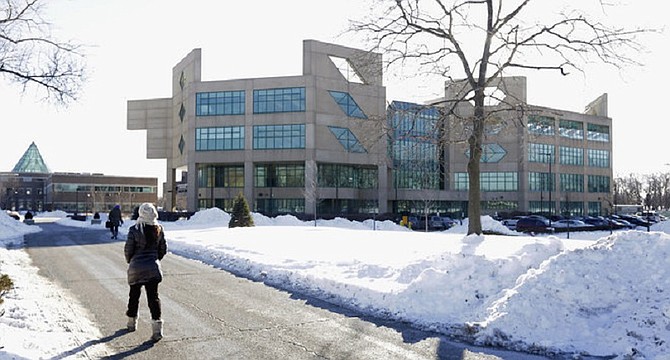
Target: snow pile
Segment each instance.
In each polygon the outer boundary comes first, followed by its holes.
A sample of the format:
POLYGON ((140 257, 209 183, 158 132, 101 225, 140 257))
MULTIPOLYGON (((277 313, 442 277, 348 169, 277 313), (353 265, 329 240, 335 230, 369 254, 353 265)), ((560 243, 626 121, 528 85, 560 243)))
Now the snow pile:
MULTIPOLYGON (((516 236, 521 235, 521 233, 511 230, 500 222, 492 218, 491 216, 486 215, 481 217, 482 231, 486 233, 493 233, 497 234, 506 235, 516 236)), ((458 223, 455 226, 445 231, 451 233, 467 233, 469 223, 467 218, 462 221, 462 224, 458 223)))
POLYGON ((42 231, 39 227, 26 224, 9 216, 5 210, 0 211, 0 247, 18 244, 22 244, 22 235, 42 231))
POLYGON ((670 267, 667 262, 670 257, 670 235, 658 232, 649 233, 630 231, 614 234, 585 249, 566 252, 549 259, 537 269, 533 269, 519 278, 516 286, 506 291, 504 295, 493 304, 488 317, 482 324, 485 328, 477 337, 480 343, 523 348, 532 346, 564 351, 587 352, 591 355, 605 356, 626 354, 655 359, 670 352, 670 267))

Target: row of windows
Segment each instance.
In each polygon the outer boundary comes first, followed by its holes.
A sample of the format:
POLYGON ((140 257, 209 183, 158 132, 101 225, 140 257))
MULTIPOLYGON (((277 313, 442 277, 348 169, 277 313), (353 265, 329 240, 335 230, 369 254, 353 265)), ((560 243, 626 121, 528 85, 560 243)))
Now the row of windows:
MULTIPOLYGON (((262 150, 269 149, 305 149, 305 124, 289 124, 287 125, 258 125, 253 127, 253 148, 262 150)), ((244 126, 230 126, 228 127, 217 127, 197 128, 195 134, 195 146, 197 151, 244 150, 244 126)), ((349 129, 345 128, 331 126, 329 129, 346 151, 354 153, 363 153, 368 152, 349 129)))
MULTIPOLYGON (((480 189, 483 191, 518 191, 519 185, 518 173, 514 172, 482 172, 480 175, 480 189)), ((469 190, 469 177, 468 173, 455 173, 454 182, 454 190, 461 191, 465 191, 469 190)))
POLYGON ((156 193, 157 189, 156 187, 148 186, 133 186, 111 185, 92 185, 70 184, 53 184, 53 191, 58 192, 87 192, 91 192, 124 193, 156 193))
POLYGON ((219 127, 197 128, 195 133, 196 139, 195 146, 197 151, 226 150, 240 150, 244 149, 244 126, 231 126, 229 127, 219 127))
MULTIPOLYGON (((484 172, 480 174, 480 189, 483 191, 496 192, 515 191, 519 191, 519 184, 518 173, 514 172, 484 172)), ((556 174, 552 174, 539 172, 532 172, 528 174, 529 176, 529 182, 528 186, 530 191, 556 191, 555 180, 556 174)), ((560 174, 561 187, 561 191, 566 192, 584 192, 584 175, 580 174, 560 174)), ((610 192, 610 179, 608 176, 588 175, 587 179, 588 192, 595 193, 606 193, 610 192)), ((461 191, 467 191, 469 188, 469 177, 467 173, 454 173, 454 190, 461 191)))
MULTIPOLYGON (((527 129, 530 134, 548 136, 554 136, 556 123, 554 118, 547 116, 532 115, 528 117, 527 129)), ((559 136, 571 139, 580 140, 584 139, 584 123, 578 121, 563 119, 559 119, 559 136)), ((587 140, 593 141, 610 142, 609 130, 609 126, 596 124, 588 123, 586 128, 587 140)))
MULTIPOLYGON (((305 101, 305 87, 300 87, 253 90, 253 112, 256 114, 286 112, 304 112, 306 108, 305 101)), ((232 91, 204 92, 196 94, 196 116, 241 115, 245 113, 245 92, 242 90, 232 91)), ((364 119, 368 119, 349 93, 337 91, 329 91, 329 94, 347 116, 364 119)), ((182 106, 180 113, 184 111, 182 106)))
MULTIPOLYGON (((530 143, 528 149, 528 158, 529 162, 548 163, 555 163, 555 145, 548 144, 530 143)), ((561 146, 559 149, 559 158, 560 164, 567 165, 584 166, 584 148, 565 147, 561 146)), ((593 167, 610 168, 610 152, 607 150, 591 149, 587 149, 588 166, 593 167)))
POLYGON ((369 167, 341 164, 318 164, 318 186, 323 187, 346 188, 369 189, 377 188, 378 184, 378 172, 376 167, 369 167))

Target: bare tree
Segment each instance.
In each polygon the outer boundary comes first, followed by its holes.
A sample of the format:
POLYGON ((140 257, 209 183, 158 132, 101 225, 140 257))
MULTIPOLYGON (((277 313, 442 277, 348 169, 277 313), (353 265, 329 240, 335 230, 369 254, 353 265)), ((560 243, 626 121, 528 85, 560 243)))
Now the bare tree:
MULTIPOLYGON (((552 70, 568 76, 573 70, 581 71, 584 63, 593 60, 619 67, 637 62, 626 55, 639 49, 636 39, 639 34, 651 31, 647 29, 623 29, 604 25, 578 9, 565 9, 555 14, 544 11, 544 16, 536 21, 529 20, 531 5, 546 6, 546 2, 522 0, 376 0, 374 8, 379 12, 364 20, 353 22, 351 30, 366 33, 375 50, 385 54, 389 65, 415 59, 426 69, 451 80, 452 65, 465 80, 457 98, 445 103, 446 113, 450 116, 458 115, 456 110, 461 103, 470 102, 474 105, 472 113, 465 119, 470 125, 467 141, 470 153, 468 165, 469 181, 468 211, 469 223, 468 234, 482 234, 480 200, 480 162, 486 123, 491 115, 485 103, 492 94, 486 91, 512 69, 552 70)), ((510 103, 510 110, 521 104, 510 103)), ((579 2, 579 6, 584 8, 588 2, 579 2)), ((593 0, 596 4, 605 5, 598 0, 593 0)))
POLYGON ((50 24, 42 17, 44 1, 36 0, 4 0, 0 5, 0 75, 12 83, 20 84, 23 94, 30 88, 35 88, 38 93, 43 93, 40 99, 62 105, 66 105, 70 102, 76 100, 84 80, 83 54, 79 52, 82 47, 72 42, 62 42, 53 38, 50 32, 50 24))

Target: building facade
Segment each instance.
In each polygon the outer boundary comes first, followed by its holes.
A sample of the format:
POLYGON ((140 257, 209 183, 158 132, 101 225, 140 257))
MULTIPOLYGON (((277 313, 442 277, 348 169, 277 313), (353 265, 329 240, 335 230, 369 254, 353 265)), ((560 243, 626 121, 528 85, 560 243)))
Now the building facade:
MULTIPOLYGON (((497 101, 488 105, 482 157, 480 163, 481 208, 483 214, 510 213, 542 213, 548 215, 604 215, 613 212, 612 186, 613 182, 612 159, 612 120, 607 115, 607 94, 603 95, 586 106, 585 111, 581 113, 531 105, 526 100, 527 89, 525 77, 507 77, 492 86, 489 92, 497 101)), ((463 82, 455 81, 447 84, 444 98, 433 101, 434 106, 393 102, 389 108, 390 127, 394 130, 391 144, 394 167, 395 188, 397 203, 392 207, 400 212, 422 213, 426 211, 448 213, 463 217, 467 211, 469 181, 467 169, 469 150, 467 142, 472 126, 470 120, 474 107, 465 100, 461 89, 468 89, 463 82), (454 109, 444 110, 451 104, 457 104, 454 109)))
POLYGON ((122 212, 127 214, 132 213, 134 208, 145 202, 156 204, 158 199, 157 188, 157 178, 116 176, 111 176, 100 174, 74 173, 51 173, 48 178, 45 185, 45 198, 46 210, 60 210, 72 213, 82 213, 109 212, 116 204, 120 205, 122 212))
POLYGON ((116 204, 120 204, 124 213, 131 213, 134 207, 144 202, 156 203, 158 199, 157 188, 157 178, 116 176, 109 176, 102 174, 51 172, 45 163, 36 145, 32 143, 23 155, 11 172, 0 172, 0 208, 15 211, 31 211, 36 212, 60 210, 72 213, 84 213, 107 212, 116 204))
POLYGON ((187 177, 187 207, 192 210, 214 206, 230 210, 232 199, 241 192, 252 205, 253 210, 269 214, 288 213, 361 213, 386 212, 388 190, 379 184, 387 184, 386 143, 381 130, 385 116, 385 89, 382 85, 381 55, 307 39, 303 44, 303 75, 294 76, 217 81, 201 81, 201 50, 196 48, 172 69, 172 98, 129 101, 127 123, 130 130, 147 130, 147 157, 167 159, 166 207, 175 207, 177 190, 175 174, 186 171, 187 177))
MULTIPOLYGON (((196 48, 172 69, 172 98, 128 101, 127 129, 147 131, 147 158, 167 159, 166 208, 176 208, 179 193, 186 193, 186 208, 191 211, 214 206, 230 211, 232 199, 242 192, 254 210, 270 215, 285 213, 313 214, 448 213, 460 217, 466 214, 468 184, 467 163, 469 155, 465 140, 471 128, 472 105, 454 100, 463 98, 464 82, 446 83, 444 97, 429 105, 395 101, 387 105, 382 78, 382 60, 379 54, 306 39, 303 43, 303 74, 297 76, 211 81, 201 80, 201 50, 196 48), (186 179, 176 179, 176 174, 185 174, 186 179), (458 103, 453 112, 445 108, 458 103)), ((526 100, 526 79, 522 77, 503 78, 491 89, 498 101, 487 106, 488 118, 481 167, 482 205, 484 213, 511 212, 538 212, 554 214, 605 214, 611 206, 612 162, 611 120, 607 115, 607 96, 603 95, 580 113, 530 105, 526 100)))

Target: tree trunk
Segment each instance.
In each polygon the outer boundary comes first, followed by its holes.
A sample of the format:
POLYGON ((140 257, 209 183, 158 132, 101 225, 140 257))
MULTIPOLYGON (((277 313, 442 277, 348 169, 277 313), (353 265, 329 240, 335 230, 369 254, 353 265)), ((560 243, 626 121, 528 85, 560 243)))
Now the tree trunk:
POLYGON ((468 201, 468 234, 482 234, 481 211, 480 162, 482 151, 482 143, 485 119, 484 112, 484 89, 480 87, 475 90, 475 95, 474 100, 475 104, 472 135, 469 138, 470 157, 468 163, 469 186, 468 201))

